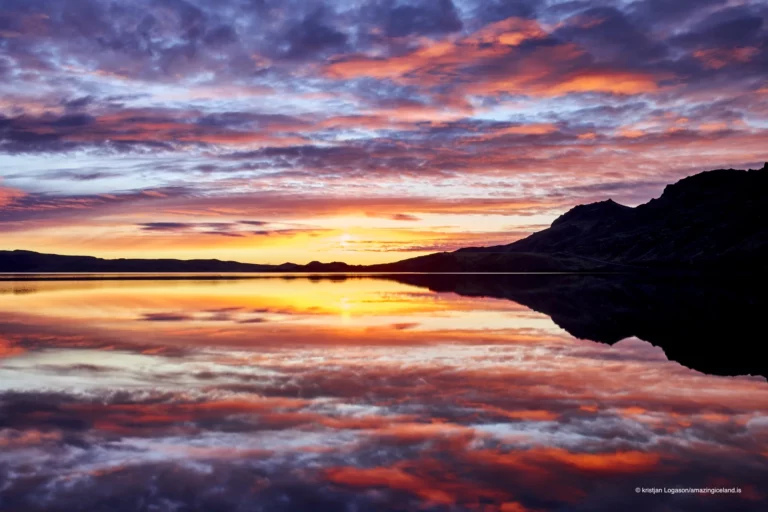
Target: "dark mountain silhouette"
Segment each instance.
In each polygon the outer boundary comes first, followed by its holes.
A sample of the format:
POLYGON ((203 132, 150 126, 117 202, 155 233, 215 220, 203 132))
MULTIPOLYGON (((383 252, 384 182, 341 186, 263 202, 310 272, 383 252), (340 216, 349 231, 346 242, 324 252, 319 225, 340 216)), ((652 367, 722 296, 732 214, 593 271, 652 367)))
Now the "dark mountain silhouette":
POLYGON ((203 260, 153 259, 105 259, 88 256, 70 256, 38 253, 30 251, 17 250, 13 251, 0 251, 0 272, 49 273, 237 273, 260 272, 346 272, 367 267, 351 266, 341 262, 325 263, 314 261, 306 265, 287 263, 279 265, 252 264, 233 261, 223 261, 215 259, 203 260))
POLYGON ((138 259, 105 259, 88 256, 69 256, 50 254, 45 254, 29 251, 16 250, 14 251, 0 251, 0 272, 49 273, 238 273, 261 272, 343 272, 355 267, 340 262, 328 263, 312 262, 306 265, 287 263, 280 265, 265 265, 216 260, 138 259))
POLYGON ((666 187, 661 197, 634 208, 620 205, 611 200, 575 207, 554 221, 549 228, 508 245, 470 248, 418 257, 392 263, 366 266, 350 265, 342 262, 298 264, 263 265, 214 260, 156 260, 124 259, 110 260, 81 256, 61 256, 22 251, 0 251, 0 272, 343 272, 574 272, 658 270, 682 271, 768 270, 768 163, 760 170, 717 170, 700 173, 666 187))
POLYGON ((91 273, 130 272, 260 272, 273 270, 276 266, 241 263, 233 261, 207 260, 145 259, 104 259, 87 256, 70 256, 47 254, 19 250, 15 251, 0 251, 0 272, 30 272, 35 273, 64 272, 87 272, 91 273))
POLYGON ((695 270, 768 269, 768 163, 760 170, 718 170, 700 173, 666 187, 661 197, 634 208, 620 205, 611 200, 575 207, 554 221, 549 228, 508 245, 461 249, 455 252, 435 254, 369 268, 378 271, 433 271, 454 272, 477 271, 625 271, 635 269, 690 269, 695 270))
POLYGON ((637 337, 662 348, 669 359, 701 372, 719 375, 761 375, 768 378, 768 368, 761 356, 761 340, 765 338, 765 313, 768 309, 768 297, 765 293, 768 276, 720 276, 700 277, 639 275, 523 274, 487 275, 453 274, 392 274, 384 278, 441 292, 451 292, 466 296, 499 298, 514 301, 551 317, 554 322, 574 337, 611 344, 630 337, 637 337))

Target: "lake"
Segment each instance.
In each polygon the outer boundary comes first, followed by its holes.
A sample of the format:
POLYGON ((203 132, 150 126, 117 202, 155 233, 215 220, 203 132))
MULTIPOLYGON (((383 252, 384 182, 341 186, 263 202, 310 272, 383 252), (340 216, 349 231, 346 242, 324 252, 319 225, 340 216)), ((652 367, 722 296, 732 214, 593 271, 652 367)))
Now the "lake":
POLYGON ((474 510, 512 512, 562 510, 758 511, 768 509, 768 382, 754 370, 762 363, 747 351, 766 339, 757 326, 766 301, 758 289, 753 297, 721 286, 715 293, 700 284, 614 283, 611 277, 588 282, 571 276, 267 276, 140 276, 101 276, 5 276, 0 284, 0 511, 29 511, 474 510))

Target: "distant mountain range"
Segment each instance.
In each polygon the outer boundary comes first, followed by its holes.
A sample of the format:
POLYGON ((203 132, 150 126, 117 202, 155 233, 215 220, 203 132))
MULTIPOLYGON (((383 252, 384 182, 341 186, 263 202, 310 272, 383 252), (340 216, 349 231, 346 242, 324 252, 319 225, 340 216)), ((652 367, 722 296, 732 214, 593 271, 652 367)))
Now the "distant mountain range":
POLYGON ((642 270, 768 270, 768 163, 760 170, 721 169, 690 176, 666 187, 661 197, 634 208, 621 205, 611 200, 577 206, 555 220, 549 228, 507 245, 469 248, 423 256, 386 264, 363 266, 339 262, 327 263, 264 265, 215 260, 179 260, 121 259, 109 260, 91 257, 43 254, 27 251, 0 251, 0 272, 210 272, 214 273, 251 272, 592 272, 604 271, 627 272, 642 270))

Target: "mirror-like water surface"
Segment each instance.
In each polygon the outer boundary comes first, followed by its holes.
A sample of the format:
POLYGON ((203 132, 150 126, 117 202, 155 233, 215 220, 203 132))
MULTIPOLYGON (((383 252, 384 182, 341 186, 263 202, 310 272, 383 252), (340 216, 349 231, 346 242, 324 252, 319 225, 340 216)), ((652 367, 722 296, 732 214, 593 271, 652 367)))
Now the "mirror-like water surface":
POLYGON ((669 360, 663 349, 633 336, 609 345, 574 337, 545 315, 517 302, 476 293, 439 292, 401 280, 357 277, 348 279, 316 279, 7 281, 0 283, 0 510, 218 510, 492 510, 508 512, 555 510, 765 510, 768 475, 768 385, 765 378, 710 376, 669 360), (688 487, 721 490, 716 494, 666 492, 688 487))

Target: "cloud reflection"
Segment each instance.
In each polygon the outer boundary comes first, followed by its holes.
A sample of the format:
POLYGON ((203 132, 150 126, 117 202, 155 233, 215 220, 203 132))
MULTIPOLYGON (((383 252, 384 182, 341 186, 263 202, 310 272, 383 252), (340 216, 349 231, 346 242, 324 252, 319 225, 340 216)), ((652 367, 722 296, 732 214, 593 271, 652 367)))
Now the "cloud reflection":
POLYGON ((768 473, 768 385, 764 378, 707 376, 667 360, 661 349, 634 338, 610 346, 572 338, 543 316, 510 301, 428 292, 395 282, 355 279, 340 282, 274 279, 218 283, 39 283, 37 294, 0 295, 0 358, 0 508, 11 510, 119 510, 155 509, 376 510, 645 510, 662 507, 674 511, 762 510, 768 498, 762 485, 768 473), (741 495, 635 495, 635 487, 741 487, 741 495), (345 314, 338 304, 343 297, 350 306, 345 314))

